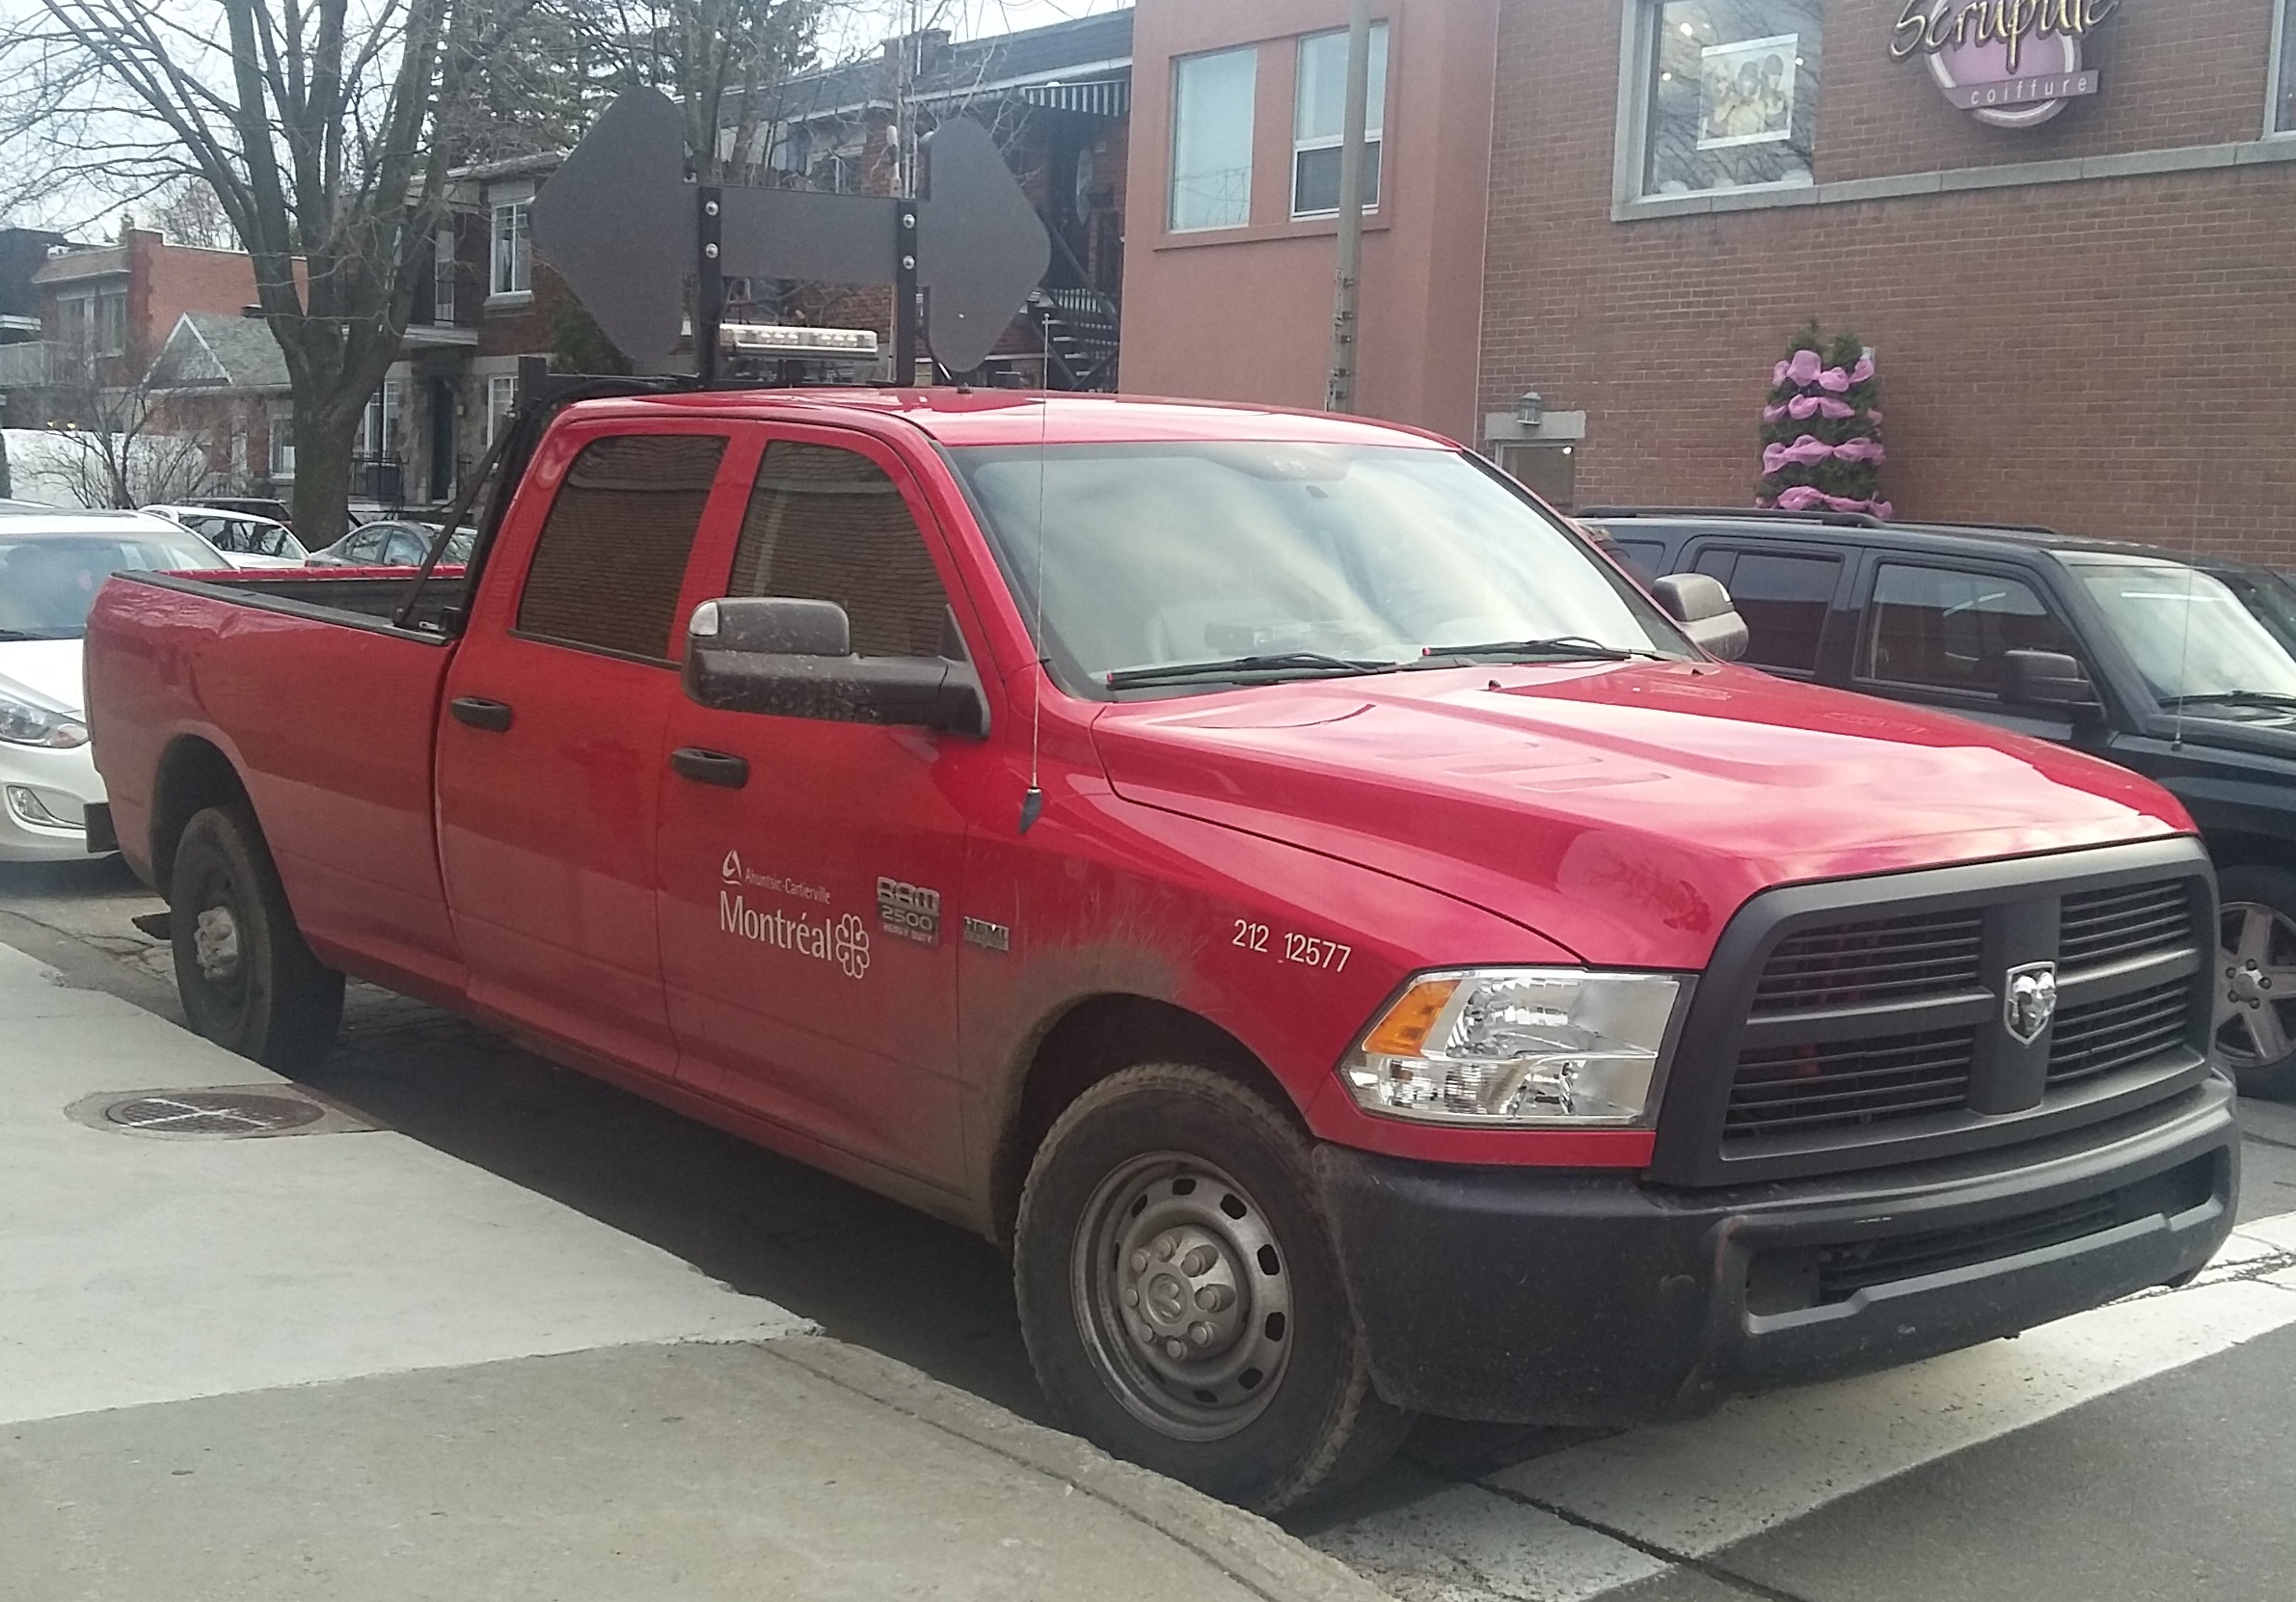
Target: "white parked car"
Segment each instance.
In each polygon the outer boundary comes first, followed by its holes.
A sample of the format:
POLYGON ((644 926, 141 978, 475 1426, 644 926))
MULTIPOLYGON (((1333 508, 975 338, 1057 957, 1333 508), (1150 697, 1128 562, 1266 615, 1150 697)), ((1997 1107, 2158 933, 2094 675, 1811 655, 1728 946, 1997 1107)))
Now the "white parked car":
POLYGON ((180 526, 137 512, 51 511, 0 518, 0 861, 83 857, 87 852, 84 810, 106 796, 93 761, 83 711, 82 638, 88 612, 106 576, 121 570, 217 569, 228 565, 220 553, 180 526))
POLYGON ((309 554, 288 528, 275 520, 253 513, 201 505, 153 504, 143 508, 145 512, 165 517, 197 534, 225 555, 233 567, 248 568, 305 566, 309 554))

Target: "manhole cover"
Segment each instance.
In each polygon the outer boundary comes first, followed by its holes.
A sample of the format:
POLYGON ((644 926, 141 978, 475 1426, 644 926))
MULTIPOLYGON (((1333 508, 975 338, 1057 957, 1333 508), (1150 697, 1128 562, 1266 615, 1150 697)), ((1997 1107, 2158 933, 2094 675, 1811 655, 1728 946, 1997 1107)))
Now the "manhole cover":
POLYGON ((239 1092, 185 1091, 147 1095, 117 1101, 102 1109, 106 1121, 132 1129, 183 1134, 247 1135, 290 1129, 319 1121, 326 1109, 312 1102, 286 1097, 239 1092))

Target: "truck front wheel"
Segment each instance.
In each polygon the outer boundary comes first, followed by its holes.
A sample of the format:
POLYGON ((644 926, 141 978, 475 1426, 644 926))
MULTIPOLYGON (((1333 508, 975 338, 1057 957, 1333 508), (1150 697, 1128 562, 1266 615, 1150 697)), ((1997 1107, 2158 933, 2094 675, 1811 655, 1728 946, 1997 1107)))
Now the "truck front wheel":
POLYGON ((306 944, 295 923, 266 844, 252 814, 238 806, 203 808, 188 821, 175 854, 170 896, 173 958, 182 1004, 193 1028, 213 1042, 274 1070, 295 1073, 318 1066, 332 1046, 343 1006, 344 976, 322 965, 306 944))
POLYGON ((1014 1272, 1023 1331, 1039 1379, 1069 1426, 1115 1453, 1266 1514, 1339 1491, 1373 1470, 1398 1445, 1412 1416, 1384 1402, 1372 1388, 1364 1342, 1349 1308, 1330 1235, 1316 1206, 1308 1140, 1267 1101, 1232 1080, 1192 1065, 1143 1065, 1097 1082, 1063 1113, 1035 1157, 1019 1206, 1014 1272))
POLYGON ((2217 1045, 2244 1094, 2280 1098, 2296 1097, 2296 873, 2258 865, 2238 865, 2222 870, 2219 879, 2222 922, 2217 1045))

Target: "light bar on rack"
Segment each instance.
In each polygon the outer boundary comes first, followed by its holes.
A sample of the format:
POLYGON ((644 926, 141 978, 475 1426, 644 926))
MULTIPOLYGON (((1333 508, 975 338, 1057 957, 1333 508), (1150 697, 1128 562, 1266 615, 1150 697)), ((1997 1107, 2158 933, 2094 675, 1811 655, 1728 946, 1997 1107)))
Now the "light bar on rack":
POLYGON ((731 322, 720 325, 720 348, 738 354, 861 360, 873 360, 878 352, 878 336, 874 330, 731 322))

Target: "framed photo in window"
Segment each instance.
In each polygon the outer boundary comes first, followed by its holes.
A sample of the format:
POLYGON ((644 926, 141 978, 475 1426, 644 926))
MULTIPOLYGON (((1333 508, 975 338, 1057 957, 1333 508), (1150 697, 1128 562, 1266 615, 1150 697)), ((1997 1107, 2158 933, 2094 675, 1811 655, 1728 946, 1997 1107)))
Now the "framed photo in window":
POLYGON ((1791 138, 1796 86, 1798 35, 1790 34, 1706 46, 1701 52, 1699 150, 1785 142, 1791 138))

